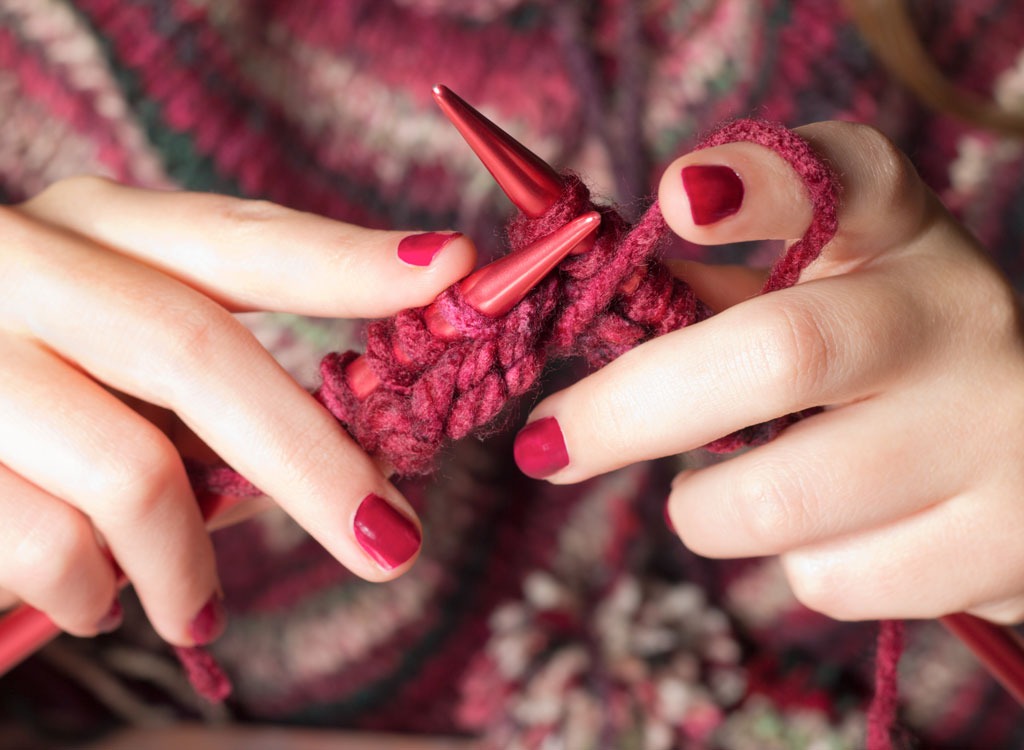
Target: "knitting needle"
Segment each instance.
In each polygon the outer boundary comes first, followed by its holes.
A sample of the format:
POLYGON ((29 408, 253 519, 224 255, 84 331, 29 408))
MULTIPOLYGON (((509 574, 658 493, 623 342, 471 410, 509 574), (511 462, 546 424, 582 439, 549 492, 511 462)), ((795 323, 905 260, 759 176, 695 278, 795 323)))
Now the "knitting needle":
MULTIPOLYGON (((512 308, 577 245, 596 230, 600 223, 600 216, 596 211, 581 216, 523 250, 495 260, 459 282, 460 289, 466 302, 481 313, 490 317, 499 317, 512 308)), ((0 675, 5 673, 57 636, 61 632, 45 614, 23 603, 0 619, 0 675)), ((244 501, 252 499, 223 495, 209 495, 200 502, 204 517, 212 525, 216 525, 244 501)), ((356 358, 345 373, 357 394, 362 390, 366 395, 376 387, 376 375, 366 366, 364 358, 356 358), (362 363, 353 373, 353 367, 362 363)), ((430 305, 425 312, 428 325, 434 334, 444 338, 459 338, 460 334, 430 305)), ((228 520, 237 522, 248 516, 228 520)))
MULTIPOLYGON (((436 85, 433 90, 435 99, 445 114, 456 127, 511 201, 528 216, 538 217, 550 208, 559 197, 562 184, 561 178, 550 166, 443 85, 436 85)), ((1024 643, 1011 629, 962 613, 939 618, 941 622, 967 645, 992 675, 1024 706, 1024 643)))
MULTIPOLYGON (((593 211, 580 216, 525 248, 497 259, 457 283, 464 301, 478 312, 490 318, 498 318, 506 314, 519 302, 563 259, 584 240, 593 235, 600 223, 600 215, 593 211)), ((362 401, 380 385, 380 379, 370 367, 364 355, 352 360, 345 370, 345 377, 353 393, 362 401)), ((441 314, 435 302, 424 309, 424 318, 429 331, 440 339, 450 341, 457 340, 463 336, 441 314)), ((396 354, 400 359, 404 354, 396 349, 396 354)))
POLYGON ((441 83, 433 87, 434 98, 443 113, 456 128, 511 201, 525 214, 532 218, 540 218, 561 196, 564 182, 553 168, 441 83))
MULTIPOLYGON (((27 604, 21 604, 0 618, 0 677, 47 644, 62 631, 42 612, 27 604)), ((210 527, 216 525, 216 521, 246 501, 252 501, 254 498, 217 495, 212 494, 201 498, 199 504, 204 518, 210 527)), ((123 589, 129 582, 114 564, 118 577, 118 588, 123 589)), ((239 522, 248 516, 236 518, 235 522, 239 522)))
POLYGON ((1001 626, 965 613, 958 613, 945 616, 939 618, 940 622, 969 648, 990 673, 1020 704, 1024 706, 1024 642, 1018 633, 1010 627, 1001 626))
MULTIPOLYGON (((508 197, 523 213, 534 218, 543 215, 559 198, 564 183, 553 168, 443 85, 438 84, 433 87, 434 98, 444 113, 461 134, 508 197)), ((970 649, 988 670, 1020 703, 1024 706, 1024 641, 1011 629, 962 613, 941 617, 940 621, 970 649)), ((635 285, 635 279, 625 283, 635 285)))

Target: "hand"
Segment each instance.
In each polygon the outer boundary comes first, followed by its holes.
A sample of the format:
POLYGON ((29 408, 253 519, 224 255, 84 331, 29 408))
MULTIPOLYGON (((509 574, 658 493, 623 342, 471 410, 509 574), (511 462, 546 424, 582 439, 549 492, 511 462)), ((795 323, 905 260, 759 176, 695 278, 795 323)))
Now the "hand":
POLYGON ((230 313, 258 309, 337 317, 378 317, 427 302, 473 268, 476 253, 462 235, 435 235, 397 247, 407 233, 373 231, 264 203, 210 195, 148 191, 120 186, 98 178, 74 178, 57 184, 19 207, 0 209, 0 426, 0 587, 48 614, 63 630, 86 636, 117 625, 115 573, 110 553, 133 583, 156 630, 169 642, 186 646, 211 640, 223 626, 212 547, 174 442, 126 403, 141 402, 173 411, 205 444, 274 499, 346 566, 371 581, 392 578, 408 568, 419 547, 419 529, 414 512, 373 462, 348 437, 332 416, 284 372, 230 313))
MULTIPOLYGON (((685 545, 711 558, 780 555, 795 594, 805 605, 839 619, 932 617, 963 610, 1003 623, 1024 620, 1024 502, 1024 431, 1024 343, 1015 293, 973 238, 953 220, 900 152, 874 130, 849 124, 822 123, 798 131, 835 167, 843 183, 839 233, 794 288, 755 297, 765 275, 754 270, 685 264, 681 273, 719 315, 650 342, 538 405, 516 443, 521 468, 556 483, 576 482, 635 461, 691 450, 743 427, 821 404, 826 410, 791 427, 774 441, 708 468, 681 473, 674 482, 667 509, 685 545)), ((669 166, 660 185, 661 207, 671 228, 689 241, 705 244, 801 236, 812 213, 798 176, 775 153, 756 145, 738 142, 688 154, 669 166), (697 165, 730 169, 688 171, 692 204, 681 179, 683 168, 697 165)))

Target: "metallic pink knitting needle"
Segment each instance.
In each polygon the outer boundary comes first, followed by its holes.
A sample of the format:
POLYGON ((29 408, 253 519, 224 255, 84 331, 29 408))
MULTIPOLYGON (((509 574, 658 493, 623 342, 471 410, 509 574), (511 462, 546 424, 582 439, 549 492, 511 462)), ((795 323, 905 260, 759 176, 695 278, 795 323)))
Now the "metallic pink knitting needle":
MULTIPOLYGON (((433 89, 435 100, 447 118, 454 125, 512 203, 530 218, 538 218, 548 211, 561 197, 564 187, 563 179, 551 166, 491 121, 445 86, 437 83, 433 89)), ((574 256, 589 251, 593 246, 595 235, 591 236, 571 251, 574 256)))
MULTIPOLYGON (((0 618, 0 677, 44 646, 62 631, 42 612, 26 604, 21 604, 0 618)), ((204 519, 211 523, 251 498, 216 495, 211 495, 200 499, 200 506, 204 519)), ((123 573, 118 573, 118 588, 124 588, 128 582, 123 573)))
POLYGON ((512 202, 526 215, 535 218, 542 216, 562 195, 563 181, 554 169, 445 86, 437 83, 433 88, 434 98, 444 114, 457 129, 512 202))
MULTIPOLYGON (((520 301, 581 241, 595 232, 600 223, 600 215, 595 211, 577 218, 523 250, 502 257, 483 267, 460 282, 460 289, 467 303, 484 315, 495 318, 505 314, 520 301)), ((61 632, 44 613, 24 604, 0 618, 0 675, 5 673, 57 636, 61 632)), ((365 398, 380 382, 361 356, 352 362, 346 372, 354 392, 365 398)), ((205 519, 211 521, 226 514, 246 499, 212 494, 201 503, 205 519)), ((425 311, 426 324, 434 334, 442 338, 457 339, 461 336, 438 312, 432 304, 425 311)))
POLYGON ((1024 640, 1011 628, 1001 626, 965 613, 956 613, 939 618, 941 623, 968 647, 996 680, 1022 705, 1024 705, 1024 640))
MULTIPOLYGON (((436 85, 433 90, 435 99, 447 117, 459 131, 511 201, 525 214, 535 218, 544 214, 560 198, 563 182, 557 172, 548 164, 443 85, 436 85)), ((1024 644, 1013 630, 964 614, 955 614, 940 618, 944 625, 967 645, 1000 683, 1024 706, 1024 644)), ((625 282, 623 291, 629 292, 638 282, 639 275, 625 282)))
MULTIPOLYGON (((505 314, 517 304, 563 259, 584 240, 593 235, 600 223, 600 215, 596 212, 589 212, 573 220, 527 247, 499 258, 469 275, 458 284, 464 300, 471 307, 487 317, 498 318, 505 314)), ((345 375, 350 387, 357 398, 364 399, 380 385, 380 379, 369 366, 365 357, 358 357, 347 366, 345 375)), ((435 303, 424 309, 424 318, 431 333, 444 340, 457 340, 462 336, 440 313, 435 303)), ((404 353, 396 349, 395 353, 398 358, 405 358, 404 353)))

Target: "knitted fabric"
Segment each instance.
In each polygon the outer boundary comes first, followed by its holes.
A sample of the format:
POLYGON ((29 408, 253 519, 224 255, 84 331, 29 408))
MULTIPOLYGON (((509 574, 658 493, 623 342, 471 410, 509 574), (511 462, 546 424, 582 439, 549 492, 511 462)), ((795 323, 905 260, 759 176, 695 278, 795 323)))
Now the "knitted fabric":
MULTIPOLYGON (((0 201, 17 202, 70 175, 94 172, 135 185, 240 194, 375 227, 464 230, 486 254, 509 211, 507 202, 430 100, 430 86, 444 82, 552 163, 570 166, 633 221, 641 197, 673 158, 692 149, 709 124, 754 114, 793 125, 834 118, 873 124, 908 152, 927 182, 1021 287, 1024 281, 1020 146, 922 108, 867 51, 840 3, 800 0, 631 3, 613 0, 578 3, 542 0, 365 0, 252 3, 191 0, 0 0, 0 201)), ((126 622, 117 634, 89 640, 64 637, 0 681, 0 745, 8 728, 23 729, 10 747, 77 745, 112 727, 174 716, 420 733, 490 732, 462 724, 459 708, 476 693, 461 688, 488 653, 508 653, 538 620, 527 618, 519 630, 495 617, 508 606, 542 614, 531 583, 537 571, 555 579, 588 609, 637 580, 642 602, 636 616, 617 608, 584 644, 648 644, 646 650, 595 649, 586 676, 612 673, 602 654, 635 656, 669 679, 666 695, 694 695, 717 726, 693 746, 718 750, 863 749, 875 626, 831 621, 799 606, 775 560, 709 561, 688 554, 664 526, 661 510, 676 463, 649 462, 571 487, 526 481, 512 465, 505 433, 459 441, 442 457, 431 480, 399 483, 424 522, 424 547, 414 569, 389 584, 369 584, 353 576, 279 511, 214 534, 230 625, 212 651, 234 682, 234 695, 219 709, 197 704, 132 594, 123 594, 126 622), (700 639, 655 650, 658 622, 671 622, 663 593, 691 584, 707 598, 684 633, 708 633, 721 615, 741 654, 734 674, 745 676, 747 693, 735 704, 711 689, 700 639), (658 653, 678 656, 690 671, 660 672, 658 653), (72 651, 89 669, 69 669, 58 650, 72 651)), ((1024 722, 1014 700, 935 622, 909 622, 901 668, 899 722, 921 750, 1006 749, 1024 746, 1024 722)), ((956 85, 1019 107, 1024 10, 1018 4, 981 0, 969 3, 911 3, 924 44, 956 85)), ((313 391, 318 386, 317 364, 329 350, 360 347, 359 326, 350 322, 250 313, 245 322, 298 381, 313 391)), ((770 245, 705 248, 675 242, 665 251, 697 260, 768 266, 776 254, 770 245)), ((632 739, 648 740, 640 713, 618 727, 632 739)), ((682 458, 689 469, 715 461, 705 450, 682 458)), ((552 389, 579 376, 571 371, 545 374, 552 389)), ((520 686, 507 682, 509 706, 526 698, 520 686)), ((629 671, 641 695, 650 683, 629 671)))
MULTIPOLYGON (((668 229, 656 202, 632 228, 612 208, 596 206, 580 178, 567 174, 564 195, 542 216, 532 219, 520 214, 507 228, 512 252, 519 250, 589 210, 600 210, 602 223, 592 249, 562 262, 556 275, 541 284, 507 315, 493 320, 464 303, 456 285, 440 295, 437 304, 441 313, 462 337, 454 345, 431 334, 420 310, 409 310, 369 327, 366 358, 382 384, 363 401, 351 391, 344 370, 358 354, 329 355, 321 365, 323 384, 317 396, 366 450, 407 475, 425 473, 446 439, 459 439, 498 416, 508 401, 533 389, 547 362, 572 356, 583 356, 590 367, 598 367, 652 337, 698 322, 711 313, 684 282, 673 277, 652 255, 668 229)), ((744 119, 718 129, 697 148, 744 140, 768 147, 788 161, 804 181, 813 207, 813 219, 804 237, 792 244, 770 273, 764 292, 795 284, 801 270, 814 260, 836 231, 838 180, 803 140, 778 124, 744 119)), ((726 451, 769 440, 800 416, 794 415, 743 430, 710 444, 711 450, 726 451)))
MULTIPOLYGON (((711 314, 683 281, 675 278, 652 255, 667 228, 656 201, 632 229, 612 209, 602 207, 603 225, 590 251, 564 261, 555 277, 543 283, 505 316, 489 319, 465 303, 455 285, 438 297, 439 310, 462 336, 455 344, 431 334, 420 310, 409 310, 369 327, 367 360, 384 385, 362 400, 349 387, 344 370, 359 354, 328 355, 320 365, 324 383, 317 395, 364 449, 405 474, 426 473, 445 439, 459 439, 491 421, 512 400, 534 387, 547 360, 581 354, 596 368, 647 339, 703 320, 711 314)), ((802 179, 812 207, 812 219, 803 237, 793 243, 767 276, 764 293, 796 284, 801 271, 816 259, 838 229, 839 180, 829 166, 796 134, 777 123, 743 119, 717 129, 697 149, 743 141, 766 146, 787 161, 802 179)), ((869 715, 868 750, 890 750, 889 736, 897 705, 896 668, 902 647, 895 623, 885 623, 881 629, 874 701, 869 715)), ((541 217, 532 219, 521 213, 508 227, 513 253, 595 207, 581 179, 568 175, 563 196, 541 217)), ((198 693, 214 701, 223 700, 230 690, 218 668, 201 650, 177 650, 198 693)), ((713 451, 728 451, 769 440, 812 409, 736 432, 709 445, 713 451)), ((223 467, 199 478, 201 490, 252 495, 256 490, 223 467)), ((469 726, 481 724, 479 709, 470 710, 469 726)), ((557 704, 556 696, 548 694, 547 703, 557 704)), ((485 715, 495 719, 494 706, 485 715)), ((675 716, 674 724, 688 721, 675 716)))

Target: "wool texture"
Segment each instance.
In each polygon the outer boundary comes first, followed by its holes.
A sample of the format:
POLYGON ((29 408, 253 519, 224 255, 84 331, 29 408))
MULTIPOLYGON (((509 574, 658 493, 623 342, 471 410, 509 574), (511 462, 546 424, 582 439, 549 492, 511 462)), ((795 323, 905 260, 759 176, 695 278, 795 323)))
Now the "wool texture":
MULTIPOLYGON (((598 210, 603 218, 592 250, 563 260, 556 272, 503 318, 491 319, 467 305, 454 285, 436 301, 440 312, 462 337, 453 344, 430 334, 421 309, 405 311, 369 327, 365 357, 382 385, 362 401, 351 391, 344 370, 359 354, 353 352, 325 357, 321 365, 322 386, 317 397, 342 422, 363 448, 406 476, 428 473, 436 454, 448 440, 457 440, 492 421, 510 401, 533 389, 549 362, 582 355, 590 367, 597 368, 644 341, 705 319, 711 314, 686 283, 674 277, 654 254, 668 230, 656 201, 632 228, 614 208, 594 204, 582 179, 566 174, 564 196, 539 218, 519 214, 506 229, 513 254, 587 211, 598 210)), ((828 166, 793 132, 776 123, 746 118, 726 125, 713 132, 698 148, 745 140, 770 148, 791 164, 805 183, 814 214, 804 237, 792 244, 772 269, 763 291, 768 292, 795 284, 802 269, 815 259, 836 231, 839 182, 828 166)), ((798 413, 747 428, 712 443, 709 448, 719 453, 765 442, 805 414, 798 413)))
MULTIPOLYGON (((676 157, 693 149, 711 124, 755 115, 792 126, 834 119, 874 125, 908 154, 927 183, 1022 290, 1024 153, 1018 143, 931 110, 915 99, 868 49, 842 3, 796 0, 632 3, 621 0, 364 0, 251 3, 186 0, 0 0, 0 202, 17 204, 65 177, 89 172, 141 187, 202 191, 257 198, 364 226, 415 231, 460 229, 488 256, 509 213, 508 203, 430 99, 430 86, 443 82, 553 164, 568 165, 632 224, 647 206, 637 201, 676 157)), ((580 728, 602 748, 733 750, 864 749, 875 624, 835 621, 801 607, 775 559, 710 561, 690 554, 663 524, 662 508, 672 475, 717 461, 706 451, 636 465, 574 486, 533 482, 516 471, 501 417, 487 440, 461 439, 437 459, 438 472, 397 483, 424 523, 423 547, 415 567, 395 581, 373 585, 351 574, 279 509, 213 534, 230 626, 210 650, 235 684, 230 699, 216 707, 196 700, 131 590, 122 594, 126 622, 116 633, 93 639, 62 637, 0 680, 0 746, 43 747, 89 744, 116 726, 151 726, 155 717, 426 734, 515 737, 569 747, 580 728), (724 659, 687 635, 714 632, 740 647, 737 663, 724 659), (577 629, 557 627, 566 600, 569 612, 609 612, 577 629), (489 694, 501 696, 494 722, 470 720, 489 694), (535 582, 546 575, 568 593, 552 602, 535 582), (746 685, 740 701, 713 677, 725 664, 724 681, 746 685), (73 651, 84 668, 68 670, 59 650, 73 651), (686 617, 681 639, 663 630, 686 617), (546 715, 540 695, 564 712, 546 715)), ((1016 702, 940 624, 910 621, 900 671, 899 735, 918 750, 1007 749, 1024 747, 1024 722, 1016 702)), ((954 85, 1020 110, 1024 88, 1024 5, 1003 2, 939 3, 909 1, 921 42, 954 85)), ((361 323, 251 312, 243 322, 296 380, 312 392, 321 385, 317 365, 329 351, 363 348, 361 323)), ((665 252, 696 261, 770 266, 777 253, 773 242, 706 248, 671 240, 665 252)), ((257 491, 229 470, 192 466, 204 513, 216 509, 221 494, 257 491)), ((543 376, 536 392, 570 383, 584 364, 579 357, 543 376)), ((74 411, 76 404, 55 394, 52 408, 74 411)))
MULTIPOLYGON (((549 362, 580 355, 595 369, 646 340, 706 319, 711 313, 684 281, 674 277, 654 253, 668 230, 656 201, 632 228, 613 208, 594 204, 582 179, 572 174, 566 176, 563 196, 543 215, 534 219, 520 213, 506 229, 513 254, 588 211, 599 210, 603 220, 591 250, 567 259, 506 315, 494 319, 477 312, 462 299, 457 284, 442 293, 437 302, 440 312, 461 336, 455 343, 431 334, 421 308, 403 311, 368 328, 366 358, 382 384, 362 400, 350 388, 344 370, 360 354, 354 351, 326 356, 320 366, 323 383, 316 395, 366 451, 405 475, 427 474, 443 445, 487 426, 511 401, 534 388, 549 362)), ((837 231, 839 178, 802 138, 778 123, 748 118, 722 126, 705 139, 697 149, 735 142, 752 142, 770 149, 787 161, 802 178, 812 205, 812 220, 803 237, 791 244, 770 272, 763 294, 793 285, 804 268, 816 259, 837 231)), ((226 467, 196 468, 192 475, 198 489, 207 493, 260 494, 258 489, 226 467)), ((708 447, 719 452, 765 442, 814 409, 735 432, 708 447)), ((188 652, 185 664, 196 691, 212 700, 221 700, 229 691, 222 676, 204 674, 205 663, 188 652)))

